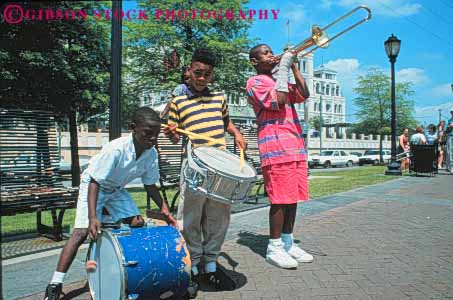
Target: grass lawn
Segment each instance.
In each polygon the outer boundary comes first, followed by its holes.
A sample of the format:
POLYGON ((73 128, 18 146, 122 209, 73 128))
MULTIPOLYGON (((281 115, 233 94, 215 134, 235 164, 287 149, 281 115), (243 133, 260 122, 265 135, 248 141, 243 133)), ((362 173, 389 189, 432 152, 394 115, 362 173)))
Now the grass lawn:
MULTIPOLYGON (((345 168, 344 170, 333 172, 321 172, 311 173, 312 178, 309 183, 310 195, 311 200, 324 196, 349 190, 364 186, 395 179, 395 177, 389 176, 385 176, 384 173, 387 167, 383 166, 368 166, 359 168, 349 169, 345 168), (326 178, 315 178, 319 176, 326 178)), ((9 216, 1 217, 1 232, 2 236, 18 233, 32 232, 36 231, 36 213, 28 213, 26 214, 19 214, 15 216, 9 216)), ((143 214, 145 214, 146 206, 146 194, 142 188, 133 188, 129 190, 143 214)), ((67 231, 74 222, 75 214, 75 209, 70 209, 66 211, 63 222, 64 227, 67 231)), ((50 212, 43 212, 42 217, 43 224, 51 224, 51 216, 50 212)), ((173 197, 175 190, 168 190, 167 195, 170 202, 173 197)), ((155 204, 152 201, 152 208, 156 208, 155 204)))
POLYGON ((400 177, 388 176, 384 175, 387 166, 366 166, 352 169, 345 168, 341 171, 331 172, 320 172, 312 173, 309 175, 315 177, 309 181, 309 189, 310 199, 315 199, 324 196, 346 191, 364 186, 370 185, 395 179, 400 177), (329 177, 333 178, 316 178, 316 176, 329 177))

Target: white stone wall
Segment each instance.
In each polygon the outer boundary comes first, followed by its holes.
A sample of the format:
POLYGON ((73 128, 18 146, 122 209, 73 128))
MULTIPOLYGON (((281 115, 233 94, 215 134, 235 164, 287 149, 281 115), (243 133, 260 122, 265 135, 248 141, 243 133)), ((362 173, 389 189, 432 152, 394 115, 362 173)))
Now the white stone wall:
MULTIPOLYGON (((353 138, 349 139, 343 138, 345 139, 329 138, 325 137, 325 131, 323 131, 322 148, 323 150, 334 149, 342 149, 347 151, 362 152, 369 149, 379 149, 379 137, 375 135, 365 136, 363 135, 357 136, 353 133, 353 138)), ((308 149, 309 153, 319 153, 320 141, 319 137, 314 138, 309 136, 308 141, 308 149)), ((383 145, 383 149, 390 149, 391 145, 390 136, 384 136, 383 145)))

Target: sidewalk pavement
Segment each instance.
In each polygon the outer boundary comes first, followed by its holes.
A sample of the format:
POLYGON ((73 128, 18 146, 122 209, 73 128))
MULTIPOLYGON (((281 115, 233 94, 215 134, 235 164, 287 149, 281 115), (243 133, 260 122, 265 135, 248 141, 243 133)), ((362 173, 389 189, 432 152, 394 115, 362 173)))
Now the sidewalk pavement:
MULTIPOLYGON (((429 299, 453 299, 453 176, 439 175, 433 178, 405 177, 384 183, 313 200, 299 205, 297 222, 294 234, 301 246, 316 256, 312 264, 301 264, 297 270, 283 270, 267 264, 264 259, 268 236, 268 207, 233 215, 220 262, 236 280, 239 286, 235 291, 217 292, 203 286, 196 299, 244 299, 251 300, 284 299, 337 300, 374 299, 422 300, 429 299)), ((50 279, 58 257, 59 250, 3 261, 3 299, 42 299, 42 291, 50 279)), ((64 299, 89 299, 84 279, 84 258, 86 254, 85 248, 77 257, 67 277, 65 290, 73 295, 64 299)))

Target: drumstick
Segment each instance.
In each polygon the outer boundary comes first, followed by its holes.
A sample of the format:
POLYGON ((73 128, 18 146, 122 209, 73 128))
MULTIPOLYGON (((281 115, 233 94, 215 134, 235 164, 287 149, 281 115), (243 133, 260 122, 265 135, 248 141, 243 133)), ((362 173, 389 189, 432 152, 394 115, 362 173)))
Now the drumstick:
POLYGON ((241 173, 243 171, 244 163, 244 149, 242 148, 240 148, 240 169, 241 173))
MULTIPOLYGON (((219 140, 203 135, 192 132, 185 130, 177 128, 176 127, 176 131, 184 134, 189 136, 193 136, 193 137, 206 140, 212 142, 216 144, 223 144, 225 143, 220 140, 219 140)), ((163 124, 161 124, 161 127, 165 128, 169 127, 167 125, 163 124)))
MULTIPOLYGON (((87 259, 90 257, 87 257, 86 263, 85 267, 87 272, 90 273, 95 272, 97 268, 97 264, 96 260, 91 260, 87 259)), ((97 248, 96 245, 97 247, 95 240, 91 240, 90 243, 90 247, 89 245, 90 250, 89 252, 93 251, 93 253, 95 253, 97 248)))

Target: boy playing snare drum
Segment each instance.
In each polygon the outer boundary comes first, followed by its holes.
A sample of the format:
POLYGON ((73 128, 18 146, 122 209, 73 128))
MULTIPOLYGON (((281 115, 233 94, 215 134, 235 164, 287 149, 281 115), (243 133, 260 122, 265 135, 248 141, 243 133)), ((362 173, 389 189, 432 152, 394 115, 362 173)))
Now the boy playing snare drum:
MULTIPOLYGON (((235 137, 236 145, 245 150, 247 145, 243 137, 229 118, 227 103, 222 92, 212 92, 208 87, 208 83, 212 80, 215 63, 215 56, 211 51, 203 48, 196 50, 193 55, 189 71, 190 76, 189 87, 192 97, 187 94, 171 99, 168 126, 163 132, 175 143, 179 140, 179 135, 176 131, 177 127, 218 140, 218 144, 201 139, 191 139, 192 147, 196 147, 209 145, 222 149, 226 149, 225 130, 235 137)), ((225 238, 230 218, 230 205, 206 197, 192 191, 186 187, 183 174, 181 174, 181 197, 177 215, 183 215, 182 228, 182 233, 186 241, 192 259, 192 277, 191 288, 196 289, 201 273, 198 266, 203 259, 205 263, 204 272, 210 284, 218 289, 231 290, 235 288, 235 283, 215 264, 225 238)), ((184 160, 182 170, 187 162, 184 160)))
POLYGON ((105 145, 100 153, 92 158, 88 167, 82 174, 73 233, 63 249, 60 255, 56 270, 50 283, 46 289, 45 300, 59 300, 61 294, 64 278, 79 248, 88 235, 93 240, 100 231, 102 216, 102 208, 106 208, 114 221, 125 219, 129 222, 131 227, 138 227, 143 226, 144 222, 139 210, 130 195, 125 189, 126 185, 133 180, 140 177, 147 192, 161 209, 162 214, 166 216, 171 224, 176 226, 176 221, 169 212, 168 205, 162 200, 156 185, 159 179, 158 158, 155 144, 161 127, 159 115, 149 107, 141 107, 133 116, 131 125, 132 133, 127 136, 118 138, 105 145))
POLYGON ((257 75, 248 79, 246 88, 249 102, 253 107, 257 120, 259 149, 264 181, 271 205, 269 214, 270 230, 270 237, 266 255, 266 261, 282 268, 296 268, 299 262, 311 262, 314 258, 309 254, 294 244, 293 233, 297 209, 297 201, 308 201, 308 185, 306 155, 301 125, 294 104, 304 102, 309 96, 309 91, 307 85, 294 62, 296 54, 290 51, 286 52, 280 60, 279 67, 274 80, 272 71, 279 62, 268 45, 260 44, 250 50, 250 61, 257 71, 257 75), (288 75, 291 67, 296 81, 296 85, 288 84, 288 75))

